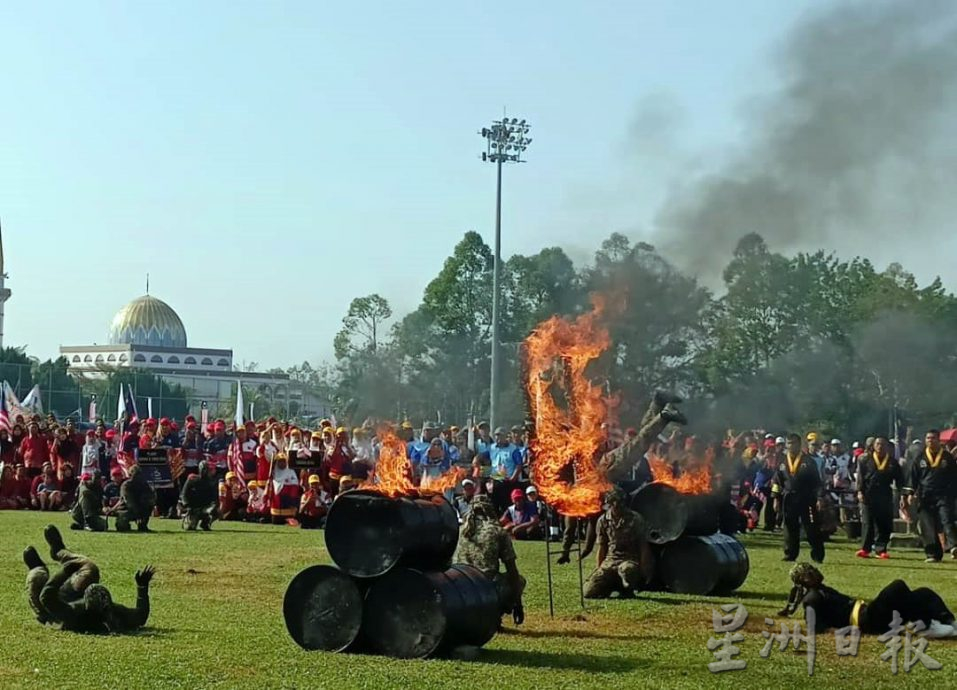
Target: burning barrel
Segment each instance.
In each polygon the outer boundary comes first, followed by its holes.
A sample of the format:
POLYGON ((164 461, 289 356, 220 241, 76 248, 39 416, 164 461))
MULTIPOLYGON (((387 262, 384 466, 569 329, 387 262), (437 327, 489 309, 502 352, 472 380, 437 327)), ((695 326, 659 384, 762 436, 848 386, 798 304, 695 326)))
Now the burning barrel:
POLYGON ((676 593, 701 595, 730 593, 743 584, 749 572, 749 559, 745 547, 733 537, 720 533, 709 536, 685 536, 663 548, 659 558, 658 574, 667 589, 676 593))
POLYGON ((630 508, 641 515, 648 527, 649 541, 655 544, 665 544, 678 538, 685 530, 688 517, 685 497, 668 484, 657 482, 653 482, 632 493, 630 497, 630 508))
POLYGON ((397 568, 373 583, 366 596, 362 625, 364 638, 372 649, 386 655, 399 658, 425 658, 463 645, 482 646, 495 635, 501 619, 497 590, 493 582, 477 569, 467 565, 454 565, 444 572, 424 572, 408 568, 397 568))
POLYGON ((358 637, 362 621, 363 597, 359 587, 353 579, 335 567, 322 565, 310 566, 297 574, 288 587, 283 600, 283 614, 289 634, 298 645, 307 650, 343 651, 352 646, 358 637))
POLYGON ((445 570, 450 564, 458 540, 458 519, 454 509, 441 495, 430 498, 390 498, 371 491, 354 491, 339 495, 328 512, 325 529, 325 543, 334 562, 348 574, 362 578, 379 577, 399 564, 412 566, 424 570, 445 570))
POLYGON ((691 494, 682 496, 687 508, 687 523, 684 531, 685 535, 707 536, 719 532, 720 522, 720 516, 722 505, 726 503, 730 505, 728 500, 712 494, 691 494))

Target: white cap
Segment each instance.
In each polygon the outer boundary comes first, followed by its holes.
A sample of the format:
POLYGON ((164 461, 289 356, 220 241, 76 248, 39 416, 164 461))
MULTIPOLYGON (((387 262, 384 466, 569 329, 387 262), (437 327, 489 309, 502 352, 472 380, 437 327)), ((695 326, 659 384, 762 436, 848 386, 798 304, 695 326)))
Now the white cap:
POLYGON ((462 481, 462 485, 465 486, 470 486, 474 485, 474 481, 470 479, 467 478, 462 481))
POLYGON ((767 440, 773 439, 774 437, 774 435, 770 433, 766 433, 764 437, 767 440))
POLYGON ((861 446, 860 442, 856 441, 852 443, 852 449, 859 449, 861 446))
POLYGON ((840 439, 835 438, 830 441, 830 445, 843 445, 840 439))
POLYGON ((786 443, 786 439, 782 436, 778 436, 775 440, 776 445, 777 444, 784 444, 786 443))
POLYGON ((537 489, 533 486, 528 486, 525 493, 528 495, 528 494, 537 493, 537 489))

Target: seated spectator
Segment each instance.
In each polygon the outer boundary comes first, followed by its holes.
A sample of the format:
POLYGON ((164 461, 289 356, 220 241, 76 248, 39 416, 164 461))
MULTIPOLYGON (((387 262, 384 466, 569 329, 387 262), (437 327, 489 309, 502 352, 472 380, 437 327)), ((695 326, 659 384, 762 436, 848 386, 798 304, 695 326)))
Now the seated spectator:
POLYGON ((357 489, 359 485, 357 480, 350 475, 345 475, 340 478, 338 492, 340 494, 352 490, 357 489))
POLYGON ((304 529, 316 529, 321 527, 330 503, 328 494, 322 489, 319 475, 313 474, 308 479, 308 488, 302 497, 300 504, 299 519, 300 527, 304 529))
POLYGON ((70 463, 64 463, 60 468, 58 475, 61 506, 61 509, 66 510, 71 508, 76 499, 79 486, 79 482, 74 473, 74 466, 70 463))
POLYGON ((0 461, 5 465, 9 465, 13 470, 13 464, 17 448, 11 439, 7 429, 0 429, 0 461))
POLYGON ((18 483, 15 477, 14 466, 7 464, 3 464, 0 474, 0 510, 13 510, 21 507, 17 498, 18 488, 18 483))
POLYGON ((111 481, 106 484, 103 493, 103 505, 104 509, 107 514, 111 513, 119 502, 120 498, 120 490, 125 478, 124 472, 120 467, 116 467, 110 473, 111 481))
POLYGON ((266 522, 269 518, 269 510, 264 492, 263 483, 257 480, 253 480, 247 483, 248 496, 246 516, 246 520, 252 522, 266 522))
POLYGON ((520 489, 514 489, 511 493, 512 505, 508 507, 500 519, 501 524, 514 539, 536 539, 541 538, 542 534, 540 519, 536 505, 526 500, 525 493, 520 489))
POLYGON ((249 496, 248 491, 239 480, 235 472, 230 471, 226 473, 224 481, 219 484, 219 511, 222 520, 233 521, 240 521, 245 520, 249 496))
POLYGON ((20 509, 29 509, 31 506, 31 496, 32 480, 28 475, 25 466, 21 464, 16 464, 14 471, 14 476, 17 486, 17 498, 20 504, 20 509))
POLYGON ((59 482, 52 464, 48 462, 43 465, 39 475, 34 478, 31 488, 31 504, 34 510, 48 511, 59 510, 61 506, 61 495, 59 489, 59 482))

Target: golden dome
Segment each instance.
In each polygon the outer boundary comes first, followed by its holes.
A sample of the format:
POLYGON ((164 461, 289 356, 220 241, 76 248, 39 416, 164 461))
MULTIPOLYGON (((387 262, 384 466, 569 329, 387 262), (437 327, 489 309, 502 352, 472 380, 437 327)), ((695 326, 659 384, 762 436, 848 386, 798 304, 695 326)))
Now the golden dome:
POLYGON ((126 344, 183 348, 187 346, 186 332, 182 322, 174 310, 163 301, 149 295, 145 295, 130 302, 119 311, 114 318, 110 327, 109 344, 113 345, 126 344))

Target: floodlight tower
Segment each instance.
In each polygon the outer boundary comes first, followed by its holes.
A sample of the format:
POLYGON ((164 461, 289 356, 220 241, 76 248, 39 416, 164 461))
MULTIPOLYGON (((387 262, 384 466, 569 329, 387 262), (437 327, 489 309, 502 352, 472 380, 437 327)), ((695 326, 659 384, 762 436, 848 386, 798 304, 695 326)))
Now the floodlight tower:
POLYGON ((479 133, 487 141, 487 149, 481 155, 483 161, 495 163, 497 171, 495 227, 495 238, 493 275, 490 411, 490 426, 493 431, 499 422, 498 415, 498 405, 500 389, 500 375, 501 343, 500 332, 501 288, 500 284, 501 270, 501 211, 502 189, 502 168, 504 163, 523 163, 522 155, 532 140, 527 135, 531 128, 525 119, 504 118, 493 122, 490 127, 481 129, 479 133))

